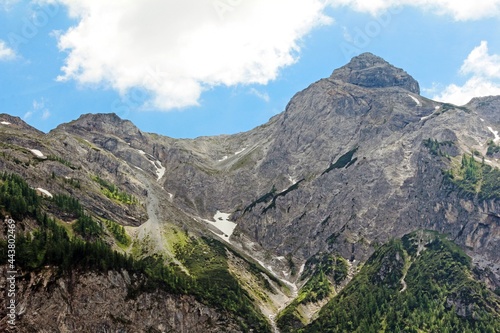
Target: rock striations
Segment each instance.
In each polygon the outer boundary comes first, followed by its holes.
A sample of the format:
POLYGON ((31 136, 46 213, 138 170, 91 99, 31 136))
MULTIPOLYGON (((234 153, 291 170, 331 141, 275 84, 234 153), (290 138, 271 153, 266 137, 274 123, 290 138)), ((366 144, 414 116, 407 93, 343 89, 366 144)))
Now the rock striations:
MULTIPOLYGON (((321 253, 331 253, 347 259, 351 277, 357 265, 366 261, 379 245, 417 230, 428 229, 443 233, 470 254, 479 271, 485 272, 490 289, 500 288, 500 183, 495 168, 500 167, 500 97, 476 98, 463 107, 439 102, 420 96, 419 83, 403 70, 370 53, 364 53, 354 58, 327 78, 319 80, 294 96, 283 111, 265 124, 245 133, 188 140, 179 140, 140 131, 130 122, 113 115, 87 115, 44 134, 7 115, 0 115, 0 120, 16 126, 0 125, 1 149, 0 170, 20 174, 33 187, 77 197, 87 210, 98 217, 125 225, 133 244, 122 250, 138 257, 162 255, 181 271, 190 273, 190 262, 178 257, 179 246, 195 239, 218 239, 247 260, 259 262, 265 269, 276 293, 265 296, 255 291, 257 278, 244 270, 240 260, 229 268, 255 298, 262 311, 273 318, 294 297, 294 293, 304 282, 298 279, 302 264, 321 253), (106 188, 95 179, 102 179, 136 198, 136 204, 125 204, 112 196, 105 197, 106 188), (230 236, 212 220, 216 212, 231 214, 229 219, 238 225, 230 236), (49 158, 45 161, 35 160, 28 149, 37 149, 49 158)), ((181 332, 192 326, 192 331, 202 331, 206 321, 211 321, 210 332, 225 325, 221 319, 192 299, 186 299, 185 320, 155 318, 150 324, 181 332)), ((27 312, 39 311, 28 304, 38 304, 46 291, 36 288, 26 296, 27 312)), ((110 278, 86 274, 73 283, 89 283, 93 278, 105 287, 110 278)), ((152 312, 165 305, 149 294, 143 298, 152 312)), ((53 287, 63 296, 68 294, 62 286, 70 277, 61 277, 53 287)), ((139 305, 117 298, 125 312, 139 305)), ((69 311, 71 327, 84 327, 75 320, 75 311, 69 311)), ((30 315, 29 328, 44 320, 40 316, 30 315)), ((74 304, 66 300, 63 305, 52 306, 70 309, 74 304)), ((57 215, 58 211, 47 203, 50 213, 57 215)), ((95 320, 89 307, 88 321, 95 320)), ((143 331, 144 327, 135 326, 131 331, 143 331)), ((61 320, 57 331, 65 331, 61 320)), ((101 327, 96 322, 85 327, 101 327)), ((23 288, 31 288, 26 281, 23 288)), ((75 292, 86 293, 76 287, 75 292)))

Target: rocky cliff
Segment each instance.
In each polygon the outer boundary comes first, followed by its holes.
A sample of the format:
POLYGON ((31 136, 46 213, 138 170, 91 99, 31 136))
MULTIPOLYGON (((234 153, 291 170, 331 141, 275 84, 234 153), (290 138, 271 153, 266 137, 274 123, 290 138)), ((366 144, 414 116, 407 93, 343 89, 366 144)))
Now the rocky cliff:
MULTIPOLYGON (((445 234, 467 251, 493 291, 500 277, 500 189, 498 169, 500 154, 500 97, 475 98, 466 105, 460 106, 434 101, 420 95, 419 84, 409 74, 374 55, 365 53, 295 95, 282 112, 267 123, 248 132, 232 135, 179 140, 144 132, 113 114, 89 114, 44 134, 7 115, 0 115, 0 170, 19 174, 34 188, 78 198, 87 212, 105 225, 111 221, 124 226, 131 244, 118 244, 108 229, 103 238, 116 249, 137 258, 160 257, 168 264, 191 276, 216 271, 222 265, 243 287, 263 313, 272 318, 296 297, 306 281, 299 278, 305 263, 319 253, 329 253, 347 259, 350 277, 335 288, 342 288, 379 245, 419 229, 430 229, 445 234), (218 239, 233 252, 218 251, 217 261, 207 259, 207 239, 218 239), (200 255, 209 265, 193 261, 193 253, 200 255), (237 254, 240 265, 234 266, 230 261, 237 254)), ((193 331, 205 327, 197 322, 206 311, 211 322, 224 319, 190 299, 182 298, 189 309, 182 313, 193 331)), ((51 215, 70 225, 75 224, 75 216, 65 214, 47 197, 42 207, 51 215)), ((158 316, 146 325, 182 331, 188 323, 158 316)), ((77 279, 75 290, 88 283, 86 279, 100 280, 104 291, 111 278, 88 273, 77 279)), ((167 296, 165 301, 145 295, 149 310, 172 303, 179 298, 167 296)), ((70 318, 79 317, 67 299, 60 310, 70 318)), ((49 295, 45 289, 26 297, 35 303, 49 295)), ((67 295, 61 286, 74 276, 57 279, 58 295, 67 295)), ((137 303, 123 300, 123 311, 133 311, 137 303)), ((37 229, 34 222, 26 221, 21 228, 28 231, 37 229)), ((117 325, 108 311, 102 325, 117 325)), ((30 314, 28 324, 41 319, 30 314)), ((150 326, 136 326, 139 331, 150 326)), ((114 272, 117 279, 124 276, 114 272)))
MULTIPOLYGON (((108 271, 107 274, 76 270, 68 275, 61 275, 56 268, 46 267, 40 271, 28 273, 19 278, 17 284, 17 295, 21 300, 18 304, 19 317, 15 332, 69 332, 180 332, 184 333, 201 332, 242 332, 238 323, 230 314, 202 304, 193 297, 172 294, 162 291, 145 290, 134 293, 144 282, 144 277, 130 274, 126 271, 108 271)), ((8 329, 8 325, 2 321, 3 329, 8 329)), ((6 280, 1 280, 3 287, 6 280)))

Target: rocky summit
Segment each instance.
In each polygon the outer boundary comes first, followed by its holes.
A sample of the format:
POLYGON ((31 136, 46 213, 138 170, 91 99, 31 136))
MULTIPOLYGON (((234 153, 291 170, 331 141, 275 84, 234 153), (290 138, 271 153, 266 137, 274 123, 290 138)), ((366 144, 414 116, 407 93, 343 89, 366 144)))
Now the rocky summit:
POLYGON ((377 88, 392 87, 401 87, 415 94, 420 94, 419 83, 403 70, 395 67, 390 64, 383 59, 370 53, 365 53, 352 59, 350 63, 334 71, 330 77, 330 79, 338 80, 363 87, 377 88))
MULTIPOLYGON (((17 220, 18 244, 18 332, 346 332, 380 332, 409 331, 499 331, 500 308, 500 96, 476 98, 462 107, 421 97, 418 82, 401 69, 372 54, 366 52, 295 95, 282 113, 246 133, 189 139, 175 139, 141 131, 134 124, 113 114, 86 114, 45 134, 8 115, 0 115, 0 212, 17 220), (373 290, 362 311, 348 308, 373 290)), ((2 253, 3 264, 8 264, 7 252, 2 253)), ((3 232, 2 249, 8 249, 3 232)), ((0 323, 7 330, 7 316, 0 323)))

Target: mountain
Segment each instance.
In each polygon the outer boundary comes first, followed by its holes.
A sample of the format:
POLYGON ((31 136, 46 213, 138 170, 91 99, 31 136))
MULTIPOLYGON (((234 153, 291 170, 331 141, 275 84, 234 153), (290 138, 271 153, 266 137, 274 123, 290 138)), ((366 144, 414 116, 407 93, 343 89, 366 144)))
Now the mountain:
POLYGON ((134 124, 113 114, 86 114, 45 134, 8 115, 0 115, 1 214, 18 220, 19 240, 19 332, 31 332, 38 326, 62 332, 120 330, 130 332, 161 331, 190 332, 291 331, 362 331, 378 320, 384 323, 386 332, 399 325, 417 325, 422 331, 439 329, 430 317, 445 314, 449 320, 442 328, 458 330, 495 329, 494 322, 499 319, 498 297, 494 292, 500 290, 500 161, 500 97, 475 98, 462 107, 421 97, 419 83, 403 70, 374 55, 366 52, 294 96, 283 111, 267 123, 245 133, 181 140, 141 131, 134 124), (439 299, 430 306, 419 308, 421 320, 404 313, 405 322, 392 320, 382 314, 427 290, 416 272, 441 265, 459 265, 447 273, 427 269, 426 278, 446 287, 438 290, 439 299), (378 313, 361 319, 359 312, 337 313, 338 309, 360 297, 359 290, 380 289, 378 313), (331 313, 344 318, 360 317, 349 329, 330 321, 331 313), (408 240, 417 233, 427 240, 416 257, 408 240), (58 315, 40 310, 43 299, 58 315), (380 274, 387 260, 397 265, 380 274), (474 291, 473 302, 461 296, 474 291), (78 309, 81 301, 86 303, 85 314, 78 309), (106 304, 97 311, 88 304, 106 304), (473 323, 487 317, 484 326, 473 323), (379 274, 392 276, 377 281, 379 274), (116 293, 105 292, 111 285, 116 293), (407 293, 400 292, 404 281, 407 293))

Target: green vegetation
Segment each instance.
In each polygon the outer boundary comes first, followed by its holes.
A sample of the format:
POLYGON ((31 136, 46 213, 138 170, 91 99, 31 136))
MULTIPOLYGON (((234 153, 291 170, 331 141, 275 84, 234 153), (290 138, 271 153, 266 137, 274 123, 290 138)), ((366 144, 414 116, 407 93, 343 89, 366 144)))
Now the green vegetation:
POLYGON ((70 214, 77 219, 76 223, 72 225, 74 231, 85 239, 89 239, 99 237, 103 232, 102 225, 94 220, 90 215, 85 214, 84 210, 79 201, 75 198, 62 194, 55 194, 52 200, 56 205, 59 208, 64 212, 70 214))
MULTIPOLYGON (((79 189, 81 188, 80 181, 78 179, 70 178, 64 178, 64 183, 68 184, 75 188, 79 189)), ((55 178, 55 175, 52 177, 55 178)))
POLYGON ((333 286, 324 273, 321 271, 311 277, 308 281, 301 289, 296 299, 285 308, 279 315, 277 319, 277 324, 282 333, 295 332, 300 328, 304 327, 307 323, 306 319, 302 314, 299 306, 308 304, 308 303, 320 301, 328 297, 333 296, 334 292, 333 286))
MULTIPOLYGON (((45 206, 20 176, 1 173, 0 194, 1 213, 12 214, 20 224, 25 217, 37 222, 37 229, 24 233, 20 227, 16 236, 16 266, 20 269, 31 271, 39 270, 48 265, 56 267, 62 274, 77 269, 103 271, 124 269, 140 277, 137 284, 132 284, 128 292, 128 298, 134 298, 144 292, 154 293, 161 289, 170 293, 192 295, 205 304, 216 307, 239 318, 241 327, 244 332, 270 332, 270 327, 267 321, 255 307, 250 297, 228 270, 226 248, 219 242, 208 239, 191 239, 178 245, 176 249, 182 262, 189 270, 190 276, 186 275, 177 265, 166 265, 163 257, 149 257, 139 260, 115 251, 102 239, 103 233, 102 227, 90 216, 85 214, 78 201, 67 196, 59 195, 54 197, 53 202, 61 211, 74 214, 79 217, 73 229, 85 238, 76 237, 70 238, 66 230, 44 212, 45 206)), ((105 225, 115 237, 124 239, 125 234, 123 228, 108 220, 105 225)), ((5 240, 0 240, 0 264, 8 263, 7 248, 5 240)))
POLYGON ((339 256, 336 257, 330 254, 323 253, 319 253, 314 256, 308 259, 305 265, 304 272, 301 278, 303 280, 307 277, 319 272, 323 272, 323 273, 331 278, 336 284, 340 284, 347 277, 348 271, 348 263, 343 257, 339 256))
POLYGON ((101 192, 107 197, 114 200, 130 205, 139 203, 138 201, 134 196, 120 190, 119 188, 98 176, 95 176, 91 178, 101 186, 101 192))
POLYGON ((346 260, 340 256, 336 257, 330 254, 324 254, 320 253, 310 258, 306 263, 304 271, 301 280, 309 279, 300 290, 297 298, 280 313, 277 320, 277 324, 282 333, 289 332, 295 332, 307 324, 306 320, 300 310, 300 306, 306 304, 323 300, 334 295, 335 292, 333 283, 338 284, 342 282, 347 277, 348 269, 348 265, 346 260))
POLYGON ((103 229, 101 224, 95 221, 91 216, 85 214, 81 214, 78 218, 76 222, 73 226, 73 230, 80 235, 85 239, 91 239, 95 238, 99 236, 103 233, 103 229))
POLYGON ((354 154, 355 154, 359 147, 357 147, 353 149, 344 154, 340 157, 339 157, 337 161, 329 166, 322 174, 323 175, 335 169, 347 168, 353 164, 354 164, 357 159, 358 158, 352 159, 352 158, 354 154))
POLYGON ((441 147, 446 146, 450 147, 455 144, 451 141, 449 141, 439 142, 438 140, 429 138, 423 141, 423 145, 429 149, 429 151, 432 155, 439 156, 450 157, 446 153, 441 150, 441 147))
POLYGON ((488 148, 487 149, 486 156, 492 156, 500 152, 500 146, 496 144, 495 144, 493 140, 488 140, 487 144, 488 148))
POLYGON ((413 333, 426 332, 500 332, 500 300, 482 284, 471 278, 470 259, 456 245, 442 237, 434 234, 416 232, 382 246, 375 252, 349 284, 321 310, 317 319, 304 328, 296 331, 304 333, 321 332, 358 332, 362 333, 381 332, 409 332, 413 333), (418 245, 425 238, 425 250, 418 245))
POLYGON ((40 200, 35 191, 29 187, 27 183, 20 176, 13 174, 8 174, 3 171, 0 175, 0 205, 4 211, 9 212, 14 220, 21 220, 28 215, 34 214, 39 204, 40 200))
POLYGON ((245 319, 245 331, 252 329, 256 332, 266 332, 270 331, 270 327, 266 319, 257 310, 247 292, 241 287, 236 279, 229 271, 227 260, 227 250, 225 246, 218 241, 212 239, 204 238, 198 239, 192 238, 185 244, 176 244, 175 248, 176 256, 188 270, 195 283, 195 294, 206 300, 211 304, 217 306, 222 309, 232 312, 245 319))
POLYGON ((127 247, 131 244, 131 240, 129 236, 127 234, 124 227, 121 225, 113 221, 109 220, 104 220, 106 227, 111 233, 118 243, 126 247, 127 247))
POLYGON ((483 162, 476 161, 473 155, 469 156, 463 154, 460 167, 445 172, 445 182, 457 187, 460 193, 467 197, 477 196, 480 200, 496 199, 500 198, 500 170, 499 170, 488 165, 483 162))
POLYGON ((58 156, 50 155, 48 157, 47 155, 47 160, 54 161, 56 161, 74 170, 78 168, 75 166, 70 162, 58 156))
POLYGON ((78 200, 78 199, 72 197, 64 194, 55 194, 53 197, 52 201, 56 204, 56 206, 62 210, 63 212, 71 214, 76 217, 83 215, 83 208, 78 200))
MULTIPOLYGON (((1 173, 0 202, 3 212, 12 216, 18 223, 27 218, 38 222, 38 228, 31 233, 18 233, 16 237, 16 264, 27 269, 37 269, 50 264, 59 266, 63 270, 67 270, 73 267, 81 267, 105 270, 114 267, 121 267, 132 268, 132 262, 130 258, 112 251, 109 246, 99 240, 95 242, 86 242, 78 238, 71 240, 68 235, 66 229, 61 226, 53 219, 43 212, 42 203, 35 190, 31 189, 21 176, 13 174, 1 173)), ((82 212, 81 207, 77 201, 64 196, 54 196, 54 202, 66 211, 77 212, 82 212)), ((5 262, 5 253, 1 253, 0 258, 5 262)), ((0 252, 4 251, 7 247, 2 244, 0 252)))
MULTIPOLYGON (((287 288, 287 286, 280 280, 273 275, 270 275, 260 264, 256 264, 253 260, 246 257, 230 248, 226 248, 227 252, 225 253, 231 255, 242 260, 244 266, 246 271, 250 272, 257 281, 259 286, 276 295, 276 291, 269 281, 272 281, 274 284, 283 288, 287 288)), ((263 295, 263 292, 256 291, 261 295, 263 295)), ((266 296, 261 297, 266 299, 266 296)))
POLYGON ((331 283, 327 278, 324 272, 320 271, 320 272, 314 275, 304 286, 301 290, 301 294, 305 296, 303 298, 300 302, 304 304, 312 302, 316 302, 322 300, 331 295, 334 289, 331 283))

